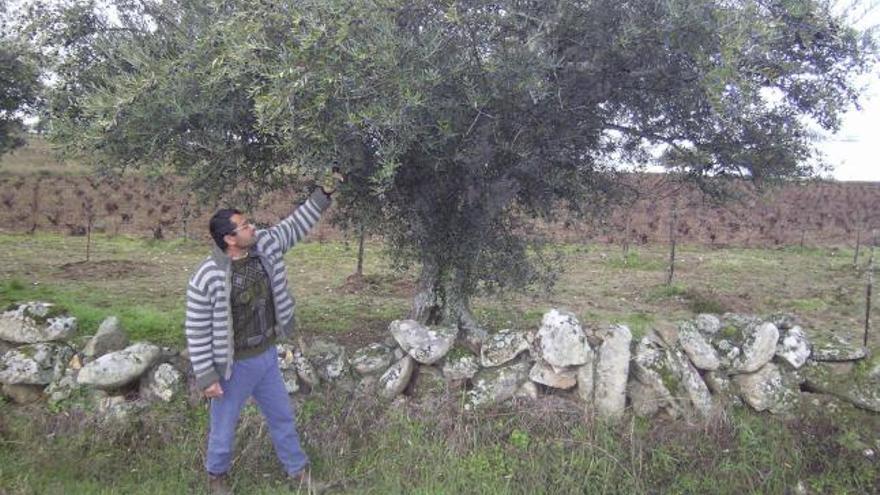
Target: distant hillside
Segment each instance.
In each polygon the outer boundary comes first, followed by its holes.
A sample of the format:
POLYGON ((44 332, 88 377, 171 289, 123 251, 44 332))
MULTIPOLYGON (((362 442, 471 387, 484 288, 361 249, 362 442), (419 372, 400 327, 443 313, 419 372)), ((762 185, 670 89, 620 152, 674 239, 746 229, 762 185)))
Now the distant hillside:
MULTIPOLYGON (((750 184, 742 183, 736 187, 737 199, 720 205, 711 203, 693 188, 682 188, 654 173, 628 176, 638 198, 631 204, 617 208, 607 218, 577 222, 561 220, 551 225, 540 225, 539 229, 558 240, 571 242, 590 241, 631 244, 668 242, 672 204, 678 204, 677 236, 680 242, 713 245, 772 246, 803 244, 829 246, 855 245, 857 235, 867 238, 871 229, 880 229, 880 183, 813 181, 790 184, 758 193, 750 184)), ((84 233, 90 214, 96 231, 168 238, 181 236, 204 237, 208 218, 217 205, 197 206, 179 179, 153 181, 136 175, 119 181, 100 181, 85 175, 86 168, 79 164, 63 165, 54 159, 46 143, 35 139, 30 146, 0 159, 0 232, 50 231, 77 235, 84 233)), ((296 201, 306 195, 300 186, 266 196, 253 214, 258 222, 273 222, 288 213, 296 201)), ((321 237, 340 235, 323 221, 316 235, 321 237)))

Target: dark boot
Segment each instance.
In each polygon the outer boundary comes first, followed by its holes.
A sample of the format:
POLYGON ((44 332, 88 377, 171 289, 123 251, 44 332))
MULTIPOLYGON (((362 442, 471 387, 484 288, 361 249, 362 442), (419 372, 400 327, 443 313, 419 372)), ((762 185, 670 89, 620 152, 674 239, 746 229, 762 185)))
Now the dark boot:
POLYGON ((227 473, 216 475, 209 473, 208 476, 209 493, 212 495, 233 495, 233 491, 229 483, 227 473))

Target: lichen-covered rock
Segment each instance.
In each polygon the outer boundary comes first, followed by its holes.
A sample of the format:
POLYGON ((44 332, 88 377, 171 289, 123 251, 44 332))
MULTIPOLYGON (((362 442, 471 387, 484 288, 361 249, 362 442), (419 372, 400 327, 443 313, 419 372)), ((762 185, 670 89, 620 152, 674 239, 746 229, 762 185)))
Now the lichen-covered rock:
POLYGON ((626 399, 626 393, 631 357, 631 351, 632 333, 626 325, 613 325, 599 329, 596 333, 596 337, 602 341, 596 350, 596 363, 594 381, 594 406, 599 416, 603 418, 618 418, 624 413, 626 399))
POLYGON ((409 383, 416 365, 414 360, 411 355, 406 355, 400 360, 393 364, 389 368, 379 379, 378 387, 380 396, 386 399, 392 399, 404 391, 409 383))
POLYGON ((714 336, 721 330, 721 320, 713 314, 698 314, 694 321, 694 325, 699 332, 706 336, 714 336))
POLYGON ((838 397, 860 408, 880 413, 880 381, 861 371, 845 375, 839 375, 834 373, 828 363, 810 361, 800 370, 808 389, 838 397))
POLYGON ((777 345, 776 355, 795 369, 800 369, 811 355, 811 346, 802 328, 798 326, 794 326, 785 331, 777 345))
POLYGON ((184 387, 184 377, 175 367, 167 363, 161 363, 145 375, 142 379, 140 389, 140 397, 147 400, 157 400, 165 402, 171 402, 174 398, 179 396, 183 393, 184 387))
POLYGON ((57 307, 50 303, 38 302, 27 302, 0 314, 0 340, 21 344, 28 344, 67 340, 75 335, 77 327, 77 322, 76 318, 62 313, 57 307))
POLYGON ((115 316, 109 316, 101 324, 97 332, 87 343, 83 350, 83 355, 87 358, 95 358, 105 354, 123 349, 128 346, 128 337, 121 328, 118 318, 115 316))
POLYGON ((477 356, 464 349, 458 348, 454 348, 446 355, 441 369, 444 376, 447 380, 463 380, 472 378, 478 372, 480 368, 477 356))
POLYGON ((650 333, 639 342, 635 356, 632 361, 635 379, 645 386, 635 388, 657 401, 657 409, 665 409, 671 417, 678 417, 682 412, 693 411, 704 416, 708 414, 714 405, 707 386, 691 363, 680 349, 672 349, 664 347, 661 340, 650 333))
POLYGON ((696 325, 686 322, 679 326, 679 331, 678 335, 679 343, 696 368, 704 370, 717 370, 720 366, 720 361, 717 352, 706 339, 703 333, 699 331, 696 325))
POLYGON ((707 372, 703 377, 708 388, 713 395, 713 398, 720 399, 721 401, 735 405, 741 405, 742 401, 737 394, 731 378, 727 374, 719 370, 707 372))
POLYGON ((78 383, 84 385, 106 390, 121 387, 137 380, 157 361, 160 355, 160 348, 150 343, 140 342, 132 345, 120 351, 108 353, 85 365, 80 371, 77 377, 78 383))
POLYGON ((289 368, 281 371, 282 377, 286 392, 290 395, 296 393, 300 390, 299 381, 298 375, 295 368, 289 368))
POLYGON ((350 366, 360 375, 366 375, 380 372, 385 370, 390 366, 394 359, 392 351, 390 348, 381 343, 374 343, 354 351, 349 361, 350 366))
POLYGON ((321 382, 321 378, 311 363, 302 353, 299 349, 295 349, 292 354, 293 354, 292 359, 294 368, 299 379, 311 388, 315 388, 319 386, 321 382))
POLYGON ((739 374, 733 377, 733 382, 743 400, 758 412, 768 410, 772 413, 777 414, 791 411, 798 404, 798 389, 785 381, 783 375, 775 364, 768 363, 756 372, 739 374))
POLYGON ((19 346, 10 350, 0 358, 0 383, 20 385, 46 385, 62 375, 67 364, 74 353, 73 349, 64 344, 46 343, 38 343, 19 346))
POLYGON ((400 347, 417 361, 423 364, 432 364, 442 359, 452 347, 458 334, 458 328, 442 326, 427 327, 413 320, 394 320, 389 326, 389 331, 394 337, 400 347))
POLYGON ((867 354, 867 350, 862 346, 851 343, 835 335, 828 337, 814 339, 812 349, 812 354, 811 358, 816 361, 850 361, 859 360, 865 358, 867 354))
POLYGON ((487 367, 500 366, 512 360, 521 353, 530 349, 530 340, 526 332, 503 329, 496 333, 489 335, 485 340, 480 350, 481 365, 487 367))
POLYGON ((590 357, 591 350, 585 333, 577 319, 572 313, 554 309, 543 315, 542 324, 538 332, 539 345, 542 359, 552 366, 562 368, 572 366, 579 366, 585 364, 590 357))
POLYGON ((532 367, 529 373, 529 377, 532 381, 552 388, 563 389, 568 389, 573 387, 577 384, 576 369, 555 371, 553 367, 538 359, 532 367))
POLYGON ((423 366, 417 366, 414 372, 413 381, 411 385, 412 395, 417 398, 438 397, 443 395, 447 390, 447 383, 441 370, 434 366, 421 365, 423 366))
POLYGON ((309 346, 302 348, 305 355, 313 365, 319 376, 324 380, 330 381, 338 379, 347 373, 348 369, 348 364, 346 358, 346 351, 344 347, 333 342, 319 339, 315 339, 309 346))
POLYGON ((537 387, 535 383, 531 381, 526 381, 528 382, 523 383, 514 395, 515 398, 520 398, 532 400, 537 400, 539 396, 537 387))
POLYGON ((482 369, 472 378, 473 388, 468 392, 465 408, 470 409, 481 407, 501 402, 511 398, 519 391, 522 385, 528 380, 530 364, 526 362, 520 362, 506 366, 482 369))
POLYGON ((738 373, 749 373, 757 371, 770 361, 776 352, 776 346, 779 339, 779 331, 775 325, 768 322, 746 327, 742 331, 743 342, 740 346, 741 355, 732 362, 731 371, 738 373))
POLYGON ((757 316, 734 313, 724 313, 720 319, 722 330, 728 326, 735 328, 736 330, 743 331, 750 327, 756 326, 762 322, 757 316))
POLYGON ((717 350, 721 369, 729 370, 740 355, 741 353, 739 346, 735 345, 731 340, 725 339, 719 339, 714 344, 714 346, 717 350))

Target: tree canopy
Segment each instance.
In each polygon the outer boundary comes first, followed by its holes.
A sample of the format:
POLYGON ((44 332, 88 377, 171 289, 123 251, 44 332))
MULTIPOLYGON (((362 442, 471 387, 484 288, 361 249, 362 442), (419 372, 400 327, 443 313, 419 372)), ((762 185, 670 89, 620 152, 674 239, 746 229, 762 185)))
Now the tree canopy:
POLYGON ((18 38, 10 28, 5 7, 0 5, 0 155, 24 144, 24 127, 23 118, 28 114, 36 113, 40 86, 39 73, 36 53, 32 47, 18 38))
POLYGON ((870 69, 876 54, 873 36, 853 28, 824 0, 585 0, 581 1, 291 0, 114 0, 112 17, 87 2, 34 6, 35 36, 41 46, 61 46, 55 91, 49 100, 53 135, 70 150, 89 154, 106 168, 169 167, 191 178, 194 188, 213 195, 244 187, 259 191, 284 186, 291 177, 340 165, 350 177, 340 197, 340 211, 348 218, 366 218, 385 236, 397 257, 421 262, 422 275, 412 314, 419 319, 476 327, 468 311, 469 299, 480 287, 519 287, 547 279, 535 265, 523 217, 555 218, 562 207, 579 214, 612 201, 623 164, 649 162, 660 146, 666 150, 663 159, 689 178, 737 176, 759 181, 810 176, 815 170, 811 128, 837 129, 841 114, 858 101, 857 75, 870 69))

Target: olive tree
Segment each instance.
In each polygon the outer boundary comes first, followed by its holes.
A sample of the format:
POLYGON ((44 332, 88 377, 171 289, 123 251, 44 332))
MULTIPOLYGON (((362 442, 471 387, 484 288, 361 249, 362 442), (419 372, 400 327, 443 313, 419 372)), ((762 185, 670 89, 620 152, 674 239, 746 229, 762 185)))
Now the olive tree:
POLYGON ((320 173, 336 163, 351 177, 340 194, 339 214, 382 233, 396 259, 418 262, 421 270, 411 316, 423 322, 448 324, 479 333, 470 309, 470 300, 480 289, 519 288, 550 279, 527 218, 551 220, 591 212, 615 200, 624 164, 650 162, 659 152, 676 173, 713 192, 730 175, 760 182, 810 176, 816 165, 812 128, 836 129, 842 112, 858 102, 857 75, 868 71, 876 56, 873 37, 855 29, 824 0, 587 0, 580 1, 278 0, 251 2, 236 0, 115 0, 110 18, 88 4, 45 8, 41 20, 90 56, 67 66, 56 89, 53 128, 59 141, 112 169, 147 167, 173 170, 190 178, 196 190, 218 195, 241 187, 259 193, 284 185, 294 176, 320 173))

